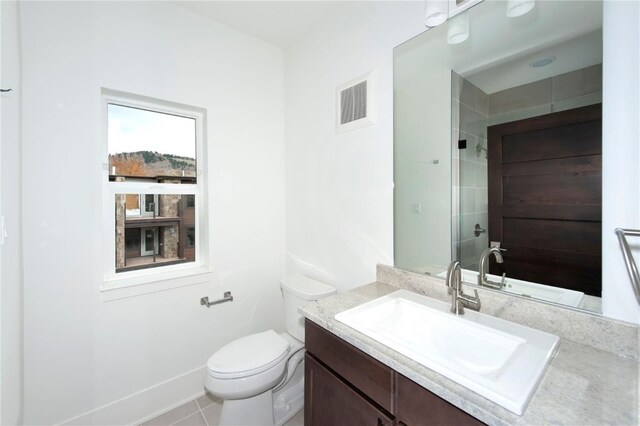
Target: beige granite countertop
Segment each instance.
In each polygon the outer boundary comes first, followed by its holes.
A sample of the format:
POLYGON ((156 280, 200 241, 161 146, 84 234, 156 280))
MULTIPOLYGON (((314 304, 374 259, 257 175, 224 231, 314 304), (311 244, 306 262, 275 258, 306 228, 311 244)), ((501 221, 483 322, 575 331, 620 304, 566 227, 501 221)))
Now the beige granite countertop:
MULTIPOLYGON (((519 416, 486 399, 479 395, 339 322, 334 319, 335 314, 392 292, 404 287, 416 291, 411 285, 386 284, 381 282, 376 282, 305 305, 300 311, 304 316, 427 389, 489 425, 605 425, 630 425, 639 423, 638 392, 638 356, 627 356, 579 342, 580 338, 572 340, 562 335, 558 353, 551 362, 547 371, 523 415, 519 416)), ((636 328, 622 324, 621 337, 633 336, 637 341, 636 328)))

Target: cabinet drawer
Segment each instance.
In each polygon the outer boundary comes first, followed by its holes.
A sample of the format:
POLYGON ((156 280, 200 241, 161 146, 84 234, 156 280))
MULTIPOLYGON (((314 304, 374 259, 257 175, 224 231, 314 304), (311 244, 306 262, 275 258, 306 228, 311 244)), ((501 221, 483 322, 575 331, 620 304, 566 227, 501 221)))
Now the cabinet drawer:
POLYGON ((378 404, 388 412, 393 414, 394 408, 394 371, 388 367, 309 320, 305 321, 305 342, 306 350, 318 358, 330 368, 378 404))

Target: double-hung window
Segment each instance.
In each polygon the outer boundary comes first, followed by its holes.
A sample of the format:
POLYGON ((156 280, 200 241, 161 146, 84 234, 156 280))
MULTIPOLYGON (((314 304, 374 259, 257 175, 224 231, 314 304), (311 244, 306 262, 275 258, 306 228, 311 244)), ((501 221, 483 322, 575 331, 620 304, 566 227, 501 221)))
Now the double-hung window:
POLYGON ((206 209, 204 137, 205 110, 198 108, 104 89, 102 96, 102 108, 105 146, 104 155, 104 233, 107 247, 105 259, 105 289, 110 289, 182 277, 207 271, 208 240, 204 218, 206 209))

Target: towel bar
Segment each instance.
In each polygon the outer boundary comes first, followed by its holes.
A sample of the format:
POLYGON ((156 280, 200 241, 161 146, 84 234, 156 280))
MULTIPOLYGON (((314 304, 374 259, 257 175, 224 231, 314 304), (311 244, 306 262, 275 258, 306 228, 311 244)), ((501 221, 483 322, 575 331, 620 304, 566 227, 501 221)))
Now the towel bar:
POLYGON ((616 228, 615 231, 618 237, 627 269, 632 282, 632 286, 638 303, 640 304, 640 274, 632 253, 626 238, 626 236, 631 236, 640 237, 640 230, 616 228))

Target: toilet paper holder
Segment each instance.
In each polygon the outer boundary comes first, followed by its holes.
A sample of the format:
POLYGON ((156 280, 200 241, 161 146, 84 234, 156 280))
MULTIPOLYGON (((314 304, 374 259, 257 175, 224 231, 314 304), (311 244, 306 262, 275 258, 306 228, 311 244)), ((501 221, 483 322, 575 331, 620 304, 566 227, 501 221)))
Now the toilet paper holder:
POLYGON ((210 306, 233 301, 233 297, 231 293, 231 291, 225 291, 222 299, 215 300, 210 302, 208 296, 202 297, 200 300, 200 304, 206 306, 208 309, 210 306))

